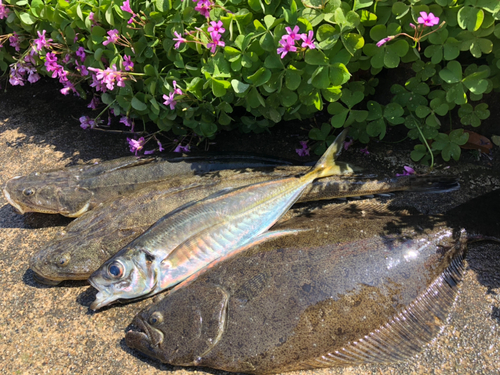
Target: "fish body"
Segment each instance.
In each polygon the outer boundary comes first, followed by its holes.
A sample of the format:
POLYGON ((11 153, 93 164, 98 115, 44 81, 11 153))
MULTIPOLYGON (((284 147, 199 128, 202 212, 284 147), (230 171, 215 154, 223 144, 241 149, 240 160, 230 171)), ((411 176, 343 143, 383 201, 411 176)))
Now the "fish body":
MULTIPOLYGON (((237 187, 308 172, 308 167, 293 166, 264 169, 226 170, 194 176, 175 176, 165 182, 145 188, 102 204, 73 221, 63 230, 55 235, 54 239, 31 258, 30 265, 37 281, 47 284, 57 284, 64 280, 85 280, 105 262, 126 245, 139 236, 162 217, 171 211, 191 201, 200 200, 225 188, 237 187)), ((426 177, 410 176, 388 177, 382 176, 344 175, 322 178, 307 186, 298 202, 302 202, 356 196, 363 196, 404 190, 434 192, 444 192, 454 190, 459 186, 455 179, 436 176, 426 177)))
POLYGON ((3 190, 4 195, 9 203, 20 213, 35 212, 54 214, 58 213, 70 217, 78 217, 104 201, 122 196, 152 184, 156 184, 178 175, 192 175, 225 169, 286 165, 293 165, 292 161, 260 155, 221 153, 204 154, 194 155, 137 158, 132 156, 112 160, 90 165, 81 165, 44 172, 36 172, 26 176, 18 176, 11 179, 7 182, 3 190))
POLYGON ((283 215, 300 196, 308 184, 318 178, 341 174, 343 170, 334 162, 334 158, 340 151, 348 130, 344 130, 330 146, 311 171, 300 177, 293 176, 254 184, 235 189, 221 191, 200 201, 192 202, 168 214, 106 262, 89 278, 89 282, 99 291, 90 309, 96 310, 119 299, 132 299, 155 294, 180 282, 199 270, 223 256, 234 253, 265 239, 269 235, 264 233, 283 215))
POLYGON ((277 226, 273 230, 296 231, 296 235, 279 237, 253 247, 247 251, 218 263, 181 288, 175 287, 172 291, 137 315, 132 324, 137 328, 126 333, 127 345, 159 360, 177 366, 204 366, 227 371, 265 374, 312 368, 355 365, 367 363, 389 363, 402 360, 415 354, 438 333, 454 300, 463 269, 462 261, 467 232, 449 224, 443 216, 411 215, 403 211, 395 211, 382 204, 361 202, 327 207, 291 219, 277 226))

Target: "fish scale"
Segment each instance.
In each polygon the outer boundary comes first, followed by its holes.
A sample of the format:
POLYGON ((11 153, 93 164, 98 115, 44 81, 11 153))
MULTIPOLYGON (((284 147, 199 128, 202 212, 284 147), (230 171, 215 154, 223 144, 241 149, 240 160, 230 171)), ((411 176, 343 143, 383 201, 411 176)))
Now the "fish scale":
POLYGON ((94 310, 120 299, 133 299, 154 294, 179 283, 188 278, 219 258, 235 254, 253 244, 258 243, 268 238, 291 233, 291 231, 274 232, 270 234, 264 234, 291 206, 300 196, 306 187, 317 178, 326 177, 343 173, 344 166, 337 165, 334 160, 341 148, 348 130, 344 130, 327 150, 311 171, 301 177, 287 177, 254 184, 231 190, 226 189, 199 201, 190 203, 166 215, 149 230, 121 250, 91 275, 89 281, 99 292, 91 306, 94 310), (136 246, 146 242, 150 236, 158 236, 166 240, 161 249, 154 249, 136 246), (142 279, 132 280, 128 275, 140 268, 142 279), (215 238, 219 232, 227 232, 226 241, 216 242, 215 238), (154 258, 150 265, 140 263, 147 252, 146 260, 154 258), (147 285, 156 285, 152 291, 147 285), (211 248, 210 243, 215 245, 215 251, 211 248), (123 279, 132 281, 123 283, 123 279))

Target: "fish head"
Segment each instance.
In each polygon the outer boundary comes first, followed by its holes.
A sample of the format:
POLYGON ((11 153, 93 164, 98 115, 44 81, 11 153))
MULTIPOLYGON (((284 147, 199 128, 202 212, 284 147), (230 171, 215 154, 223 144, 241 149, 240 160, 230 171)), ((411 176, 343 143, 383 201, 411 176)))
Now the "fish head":
POLYGON ((119 251, 116 255, 104 262, 101 267, 90 276, 89 281, 92 286, 99 291, 94 302, 90 306, 91 310, 96 310, 108 305, 117 300, 131 300, 146 297, 155 290, 157 282, 157 258, 147 250, 142 247, 135 247, 133 243, 119 251))
POLYGON ((66 186, 55 183, 54 184, 33 180, 30 175, 14 177, 7 182, 3 190, 4 195, 9 204, 15 208, 18 213, 23 214, 27 212, 38 212, 42 213, 55 214, 59 213, 65 216, 72 217, 77 217, 88 210, 93 193, 87 189, 76 186, 66 186))
POLYGON ((111 251, 101 238, 90 237, 80 232, 74 233, 63 230, 57 233, 53 240, 31 257, 29 263, 30 267, 34 272, 34 277, 37 282, 50 285, 54 285, 65 280, 85 280, 105 262, 111 255, 111 251))
POLYGON ((126 333, 125 339, 128 346, 156 358, 165 363, 185 366, 202 364, 203 359, 221 340, 226 329, 227 308, 229 295, 223 288, 214 285, 202 283, 197 283, 195 287, 182 288, 167 295, 138 314, 132 322, 134 328, 126 333))

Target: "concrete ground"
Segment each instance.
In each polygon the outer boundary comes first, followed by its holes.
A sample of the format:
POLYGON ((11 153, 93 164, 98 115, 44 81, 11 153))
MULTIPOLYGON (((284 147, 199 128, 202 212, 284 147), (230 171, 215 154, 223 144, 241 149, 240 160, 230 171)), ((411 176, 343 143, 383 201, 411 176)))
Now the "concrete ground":
MULTIPOLYGON (((151 301, 109 308, 97 313, 88 310, 96 291, 84 282, 66 282, 56 287, 47 287, 36 283, 28 266, 28 258, 70 220, 54 215, 31 214, 17 215, 1 195, 0 207, 0 374, 156 374, 174 372, 179 375, 195 372, 222 373, 211 369, 171 367, 155 361, 129 349, 124 342, 124 332, 135 314, 151 301)), ((54 85, 44 84, 35 88, 9 88, 8 93, 0 93, 0 185, 4 185, 9 178, 27 173, 65 166, 73 163, 108 159, 128 154, 125 135, 108 134, 84 131, 79 128, 77 118, 85 111, 85 105, 75 99, 62 97, 54 85)), ((468 264, 464 281, 447 323, 440 334, 422 353, 406 362, 387 366, 367 366, 309 371, 315 374, 499 374, 500 361, 500 245, 491 243, 469 245, 468 264)), ((499 152, 496 146, 493 160, 482 158, 476 162, 469 156, 464 156, 464 162, 442 171, 447 174, 459 176, 462 186, 461 191, 440 195, 400 194, 397 199, 403 204, 412 204, 425 213, 442 212, 471 198, 500 187, 499 168, 499 152)), ((408 151, 374 152, 366 157, 350 149, 344 160, 352 159, 375 173, 375 166, 401 173, 403 165, 413 165, 408 157, 408 151)), ((288 141, 288 151, 298 147, 297 137, 288 141)), ((221 142, 218 147, 236 150, 231 142, 221 142)), ((270 146, 265 150, 278 154, 277 150, 270 146)), ((250 152, 253 140, 245 147, 250 152)))

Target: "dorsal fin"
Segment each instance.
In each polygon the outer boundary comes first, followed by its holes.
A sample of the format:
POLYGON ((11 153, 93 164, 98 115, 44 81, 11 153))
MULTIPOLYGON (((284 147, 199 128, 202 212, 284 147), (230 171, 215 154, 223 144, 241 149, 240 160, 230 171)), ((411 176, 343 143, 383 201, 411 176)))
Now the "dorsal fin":
POLYGON ((298 369, 316 368, 338 366, 348 366, 373 363, 380 364, 387 364, 405 360, 421 351, 424 345, 430 342, 439 332, 446 322, 449 310, 455 299, 464 271, 463 256, 459 255, 455 258, 447 269, 418 297, 406 308, 392 318, 389 322, 356 341, 349 343, 341 349, 301 363, 292 365, 290 369, 282 369, 286 371, 298 369))

